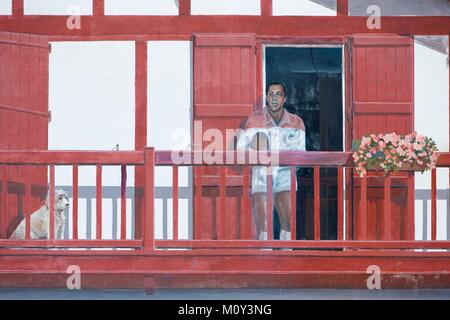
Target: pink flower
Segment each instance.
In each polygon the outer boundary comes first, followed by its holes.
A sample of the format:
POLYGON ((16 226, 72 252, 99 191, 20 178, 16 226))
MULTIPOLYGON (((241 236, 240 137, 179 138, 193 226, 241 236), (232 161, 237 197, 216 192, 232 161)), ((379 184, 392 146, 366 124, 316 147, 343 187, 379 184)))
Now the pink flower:
POLYGON ((403 148, 399 147, 397 147, 396 151, 400 156, 404 156, 406 153, 403 148))
POLYGON ((421 157, 423 157, 427 156, 427 152, 423 152, 419 153, 420 158, 421 157))
POLYGON ((417 135, 416 137, 416 141, 420 142, 418 143, 423 143, 425 141, 425 137, 421 135, 417 135))
POLYGON ((414 139, 412 134, 408 134, 410 135, 405 136, 404 141, 409 144, 410 143, 414 140, 412 139, 414 139))
POLYGON ((384 136, 384 140, 386 143, 390 143, 393 139, 393 134, 387 134, 384 136))
POLYGON ((370 145, 371 141, 371 139, 367 137, 363 137, 361 141, 361 145, 363 146, 368 145, 370 145))

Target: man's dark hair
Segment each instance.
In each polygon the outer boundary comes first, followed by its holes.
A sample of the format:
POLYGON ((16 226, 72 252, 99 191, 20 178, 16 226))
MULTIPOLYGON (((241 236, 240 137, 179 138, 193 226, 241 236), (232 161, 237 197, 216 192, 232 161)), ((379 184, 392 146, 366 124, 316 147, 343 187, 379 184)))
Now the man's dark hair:
POLYGON ((266 94, 267 96, 270 87, 274 85, 278 85, 282 87, 283 89, 284 95, 287 96, 287 88, 285 84, 281 82, 277 81, 273 81, 269 83, 266 88, 266 94))

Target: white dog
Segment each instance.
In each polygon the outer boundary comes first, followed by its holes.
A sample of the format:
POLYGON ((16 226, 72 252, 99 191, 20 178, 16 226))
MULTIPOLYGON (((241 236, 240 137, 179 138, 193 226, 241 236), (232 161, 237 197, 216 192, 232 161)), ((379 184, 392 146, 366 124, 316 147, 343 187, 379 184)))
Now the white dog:
MULTIPOLYGON (((50 230, 49 221, 50 211, 49 192, 48 192, 45 204, 31 215, 30 234, 30 239, 47 239, 49 235, 49 228, 50 230)), ((65 209, 69 207, 69 198, 67 193, 62 190, 55 189, 55 200, 54 204, 55 224, 55 239, 62 239, 64 230, 65 221, 65 217, 64 213, 65 209)), ((10 239, 25 239, 25 219, 23 219, 17 227, 10 237, 10 239)))

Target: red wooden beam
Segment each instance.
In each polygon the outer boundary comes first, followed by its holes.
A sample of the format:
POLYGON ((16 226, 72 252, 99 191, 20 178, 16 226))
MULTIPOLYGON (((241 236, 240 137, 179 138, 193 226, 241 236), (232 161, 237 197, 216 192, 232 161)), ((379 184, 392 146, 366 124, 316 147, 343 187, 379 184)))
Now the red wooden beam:
POLYGON ((366 175, 361 179, 360 204, 360 209, 358 221, 359 236, 358 239, 365 240, 367 239, 367 185, 367 175, 366 175))
POLYGON ((291 167, 291 188, 290 192, 291 214, 291 239, 294 240, 297 238, 296 230, 297 226, 297 205, 296 201, 297 199, 297 194, 296 190, 297 186, 296 173, 296 167, 291 167))
POLYGON ((250 206, 249 183, 249 177, 250 175, 249 170, 249 166, 243 166, 243 181, 242 185, 243 189, 242 198, 242 208, 240 220, 241 224, 241 239, 252 239, 252 223, 250 206))
MULTIPOLYGON (((144 156, 142 151, 38 151, 16 150, 9 150, 5 151, 0 151, 0 164, 43 165, 53 164, 58 165, 71 165, 75 163, 82 165, 94 165, 98 164, 107 165, 121 165, 125 163, 138 166, 144 164, 144 156)), ((349 167, 353 166, 350 152, 315 152, 293 151, 279 152, 279 165, 296 165, 328 167, 344 166, 349 167)), ((175 164, 172 159, 172 151, 161 150, 155 152, 155 164, 159 166, 171 166, 175 164)), ((204 164, 194 163, 194 159, 199 158, 196 152, 183 151, 187 158, 177 165, 202 165, 204 164)), ((450 167, 450 152, 439 152, 439 158, 437 163, 437 167, 450 167)), ((146 131, 145 125, 136 131, 140 131, 141 141, 136 144, 136 148, 142 150, 146 139, 141 131, 146 131)), ((230 155, 227 159, 245 158, 242 156, 230 155)), ((223 156, 224 162, 227 158, 226 153, 217 152, 216 154, 223 156)), ((262 164, 258 161, 254 165, 262 164)), ((228 165, 236 165, 234 162, 228 165)), ((244 157, 248 158, 248 154, 244 157)))
POLYGON ((179 0, 179 15, 182 16, 189 16, 191 13, 191 0, 179 0))
POLYGON ((50 211, 49 222, 49 239, 51 240, 56 238, 55 235, 55 213, 54 209, 55 205, 55 166, 51 164, 50 169, 50 179, 49 200, 50 211))
POLYGON ((260 0, 261 12, 261 16, 265 17, 270 16, 272 16, 273 12, 273 5, 272 0, 260 0))
POLYGON ((219 221, 218 235, 218 239, 225 239, 230 238, 226 234, 226 223, 227 219, 226 200, 226 166, 220 166, 219 171, 219 210, 216 215, 216 216, 219 221))
POLYGON ((24 0, 12 0, 12 15, 15 16, 20 17, 24 16, 24 0))
POLYGON ((320 240, 321 236, 321 208, 320 175, 320 167, 314 167, 314 239, 316 240, 320 240))
POLYGON ((125 240, 127 241, 119 240, 0 240, 0 246, 11 247, 38 248, 58 247, 59 248, 103 248, 101 247, 110 248, 142 248, 142 240, 125 240))
POLYGON ((431 235, 432 233, 431 237, 432 241, 437 239, 437 182, 436 169, 432 169, 431 174, 431 235))
POLYGON ((102 165, 97 165, 96 172, 96 239, 100 240, 101 238, 102 240, 102 199, 103 201, 102 192, 102 165))
POLYGON ((147 57, 147 41, 136 41, 135 46, 135 117, 135 150, 141 150, 146 147, 147 143, 147 70, 148 66, 147 57))
MULTIPOLYGON (((223 288, 286 288, 297 289, 302 288, 306 289, 315 288, 339 288, 367 290, 366 282, 368 275, 364 271, 348 272, 328 272, 324 273, 312 271, 287 273, 279 273, 274 277, 270 277, 268 272, 237 272, 222 274, 203 272, 188 273, 155 271, 154 269, 145 273, 141 272, 137 273, 128 269, 121 272, 108 271, 104 272, 96 271, 87 273, 83 272, 83 288, 109 289, 122 288, 131 288, 139 290, 144 289, 145 294, 152 294, 159 289, 199 288, 203 289, 208 288, 212 289, 223 288)), ((436 277, 428 273, 416 272, 414 273, 383 273, 383 289, 415 289, 419 288, 436 289, 447 289, 450 285, 450 277, 444 273, 436 273, 436 277)), ((68 276, 62 271, 50 273, 44 272, 20 274, 21 273, 0 274, 1 287, 7 288, 16 287, 29 288, 33 287, 46 288, 66 288, 64 280, 68 276)))
MULTIPOLYGON (((407 240, 414 240, 415 238, 415 182, 413 178, 407 180, 407 197, 408 201, 407 216, 406 222, 404 226, 404 239, 407 240)), ((414 177, 414 173, 410 173, 413 177, 414 177)))
POLYGON ((73 239, 78 239, 78 197, 79 199, 78 192, 78 165, 74 164, 76 165, 73 165, 72 174, 72 189, 73 197, 72 210, 73 232, 73 236, 72 234, 73 239))
POLYGON ((127 174, 127 166, 122 164, 121 169, 121 239, 124 240, 126 239, 126 231, 127 227, 126 214, 126 190, 127 184, 126 186, 127 174))
POLYGON ((0 151, 0 163, 18 164, 43 165, 47 164, 64 165, 71 165, 75 163, 82 165, 94 165, 98 164, 109 165, 120 165, 124 162, 133 165, 143 165, 144 162, 143 151, 37 151, 9 150, 7 151, 0 151))
MULTIPOLYGON (((29 241, 31 234, 31 217, 32 211, 31 213, 32 208, 31 203, 31 181, 26 181, 25 184, 24 205, 23 207, 25 218, 25 239, 29 241)), ((52 226, 52 219, 54 222, 54 195, 52 198, 52 188, 50 185, 50 231, 52 226)), ((30 174, 31 170, 30 166, 26 166, 23 172, 26 174, 30 174)), ((53 235, 54 234, 50 233, 50 239, 52 239, 53 235)))
POLYGON ((384 220, 384 227, 383 225, 384 232, 384 236, 383 240, 391 240, 392 238, 392 226, 391 205, 391 178, 392 177, 388 176, 384 178, 384 216, 383 214, 384 220))
POLYGON ((202 184, 202 167, 194 167, 194 197, 195 197, 194 210, 194 239, 200 239, 202 236, 202 193, 203 189, 202 184))
POLYGON ((349 0, 338 0, 336 1, 337 9, 337 15, 340 16, 348 16, 349 14, 349 0))
MULTIPOLYGON (((147 41, 135 41, 135 150, 143 150, 147 145, 147 69, 148 65, 147 56, 147 41)), ((144 205, 142 197, 137 193, 135 193, 135 238, 141 238, 142 223, 141 219, 143 215, 144 205)), ((135 168, 135 189, 144 189, 144 168, 135 168)))
POLYGON ((188 34, 162 35, 100 35, 74 35, 70 36, 66 35, 53 35, 48 38, 50 42, 67 41, 157 41, 161 40, 184 41, 188 41, 192 40, 192 35, 188 34))
POLYGON ((155 240, 155 248, 186 248, 209 249, 243 249, 267 247, 277 248, 278 247, 286 247, 307 249, 332 248, 374 249, 421 249, 428 248, 441 249, 450 248, 450 241, 347 241, 325 240, 318 241, 314 240, 294 240, 290 241, 274 240, 261 242, 257 240, 181 240, 175 241, 171 240, 155 240))
POLYGON ((354 193, 353 182, 356 179, 353 179, 353 169, 347 167, 345 170, 346 195, 345 200, 346 208, 345 212, 346 218, 346 225, 345 223, 346 228, 345 232, 346 236, 346 240, 350 240, 354 238, 353 234, 354 228, 353 210, 352 206, 353 206, 354 193))
POLYGON ((179 202, 178 175, 178 166, 174 165, 172 171, 172 193, 173 221, 173 239, 178 239, 178 212, 179 202))
MULTIPOLYGON (((352 153, 348 152, 316 152, 294 151, 285 151, 278 153, 274 153, 272 158, 279 158, 279 165, 294 166, 300 165, 305 166, 317 166, 324 167, 328 166, 332 167, 341 166, 353 166, 351 158, 352 153)), ((195 161, 202 158, 200 156, 198 151, 191 152, 187 151, 183 151, 183 160, 179 162, 174 163, 172 155, 173 151, 160 150, 156 152, 156 166, 170 166, 174 164, 182 165, 204 165, 195 161)), ((250 152, 244 152, 245 156, 240 152, 231 151, 223 152, 218 151, 215 154, 218 159, 221 159, 221 164, 233 166, 237 164, 245 164, 243 163, 227 163, 227 159, 247 159, 246 164, 251 164, 255 165, 259 164, 264 165, 268 164, 264 162, 259 161, 264 158, 259 156, 257 157, 253 155, 253 151, 251 157, 249 156, 250 152), (254 163, 249 163, 248 159, 257 159, 259 160, 254 163)), ((264 151, 261 153, 267 156, 264 151)), ((0 153, 0 163, 1 161, 1 151, 0 153)))
POLYGON ((93 0, 93 16, 97 16, 96 17, 100 16, 104 16, 104 0, 93 0))
POLYGON ((5 164, 5 166, 1 166, 2 188, 1 198, 0 217, 0 238, 6 238, 7 236, 7 222, 9 209, 8 200, 8 168, 5 164))
POLYGON ((154 148, 145 148, 145 170, 144 174, 145 180, 145 187, 143 219, 143 240, 144 252, 149 253, 154 250, 154 198, 155 192, 154 175, 155 163, 154 152, 154 148))
MULTIPOLYGON (((366 273, 368 259, 370 255, 370 263, 379 266, 383 273, 383 288, 448 288, 450 284, 448 273, 449 257, 444 255, 434 258, 430 253, 425 252, 412 256, 375 255, 372 251, 352 252, 353 256, 337 257, 331 253, 312 256, 307 252, 284 252, 276 255, 269 251, 245 255, 238 255, 230 259, 223 255, 210 252, 202 256, 164 256, 125 256, 122 251, 121 255, 98 257, 98 250, 92 251, 82 256, 74 255, 71 251, 65 256, 10 256, 1 257, 0 268, 10 270, 0 274, 0 287, 55 287, 66 288, 67 275, 66 270, 67 265, 79 265, 83 273, 83 288, 132 288, 141 289, 149 276, 154 279, 153 284, 158 287, 184 288, 251 287, 255 288, 270 287, 309 288, 313 287, 340 288, 366 288, 367 279, 370 275, 366 273)), ((40 253, 46 250, 34 250, 40 253)))
POLYGON ((366 25, 367 17, 349 16, 326 17, 306 16, 293 17, 289 16, 83 16, 83 28, 79 30, 71 30, 65 27, 67 18, 63 16, 0 16, 0 22, 3 30, 26 33, 66 36, 89 36, 108 35, 113 39, 118 36, 129 35, 139 36, 144 35, 192 35, 196 33, 254 33, 258 35, 277 36, 291 35, 296 36, 313 36, 348 35, 365 33, 372 34, 392 33, 399 34, 421 34, 425 35, 440 34, 448 34, 450 23, 448 17, 430 17, 417 16, 383 17, 382 29, 368 30, 366 25))
POLYGON ((338 177, 337 181, 338 187, 337 186, 338 206, 338 217, 337 230, 338 236, 338 240, 343 240, 344 238, 344 198, 343 183, 344 185, 343 174, 344 168, 339 168, 337 169, 338 173, 338 177))
POLYGON ((437 163, 436 167, 450 167, 450 152, 438 152, 439 157, 437 163))
POLYGON ((266 239, 270 240, 274 239, 273 234, 273 190, 272 167, 268 167, 270 168, 267 168, 267 204, 266 216, 267 222, 267 230, 268 238, 266 239))

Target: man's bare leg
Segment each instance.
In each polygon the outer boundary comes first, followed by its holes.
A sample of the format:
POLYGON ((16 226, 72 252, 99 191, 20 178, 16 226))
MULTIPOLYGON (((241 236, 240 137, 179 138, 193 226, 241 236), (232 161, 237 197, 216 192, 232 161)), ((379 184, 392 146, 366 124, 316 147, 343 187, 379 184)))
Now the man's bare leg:
POLYGON ((275 206, 277 210, 280 221, 281 229, 281 233, 285 234, 286 239, 280 235, 280 240, 290 240, 291 226, 291 206, 290 191, 284 191, 282 192, 275 193, 275 206))
POLYGON ((257 236, 260 240, 262 235, 264 232, 267 239, 267 198, 266 193, 253 193, 254 199, 257 217, 257 228, 258 228, 257 236))

